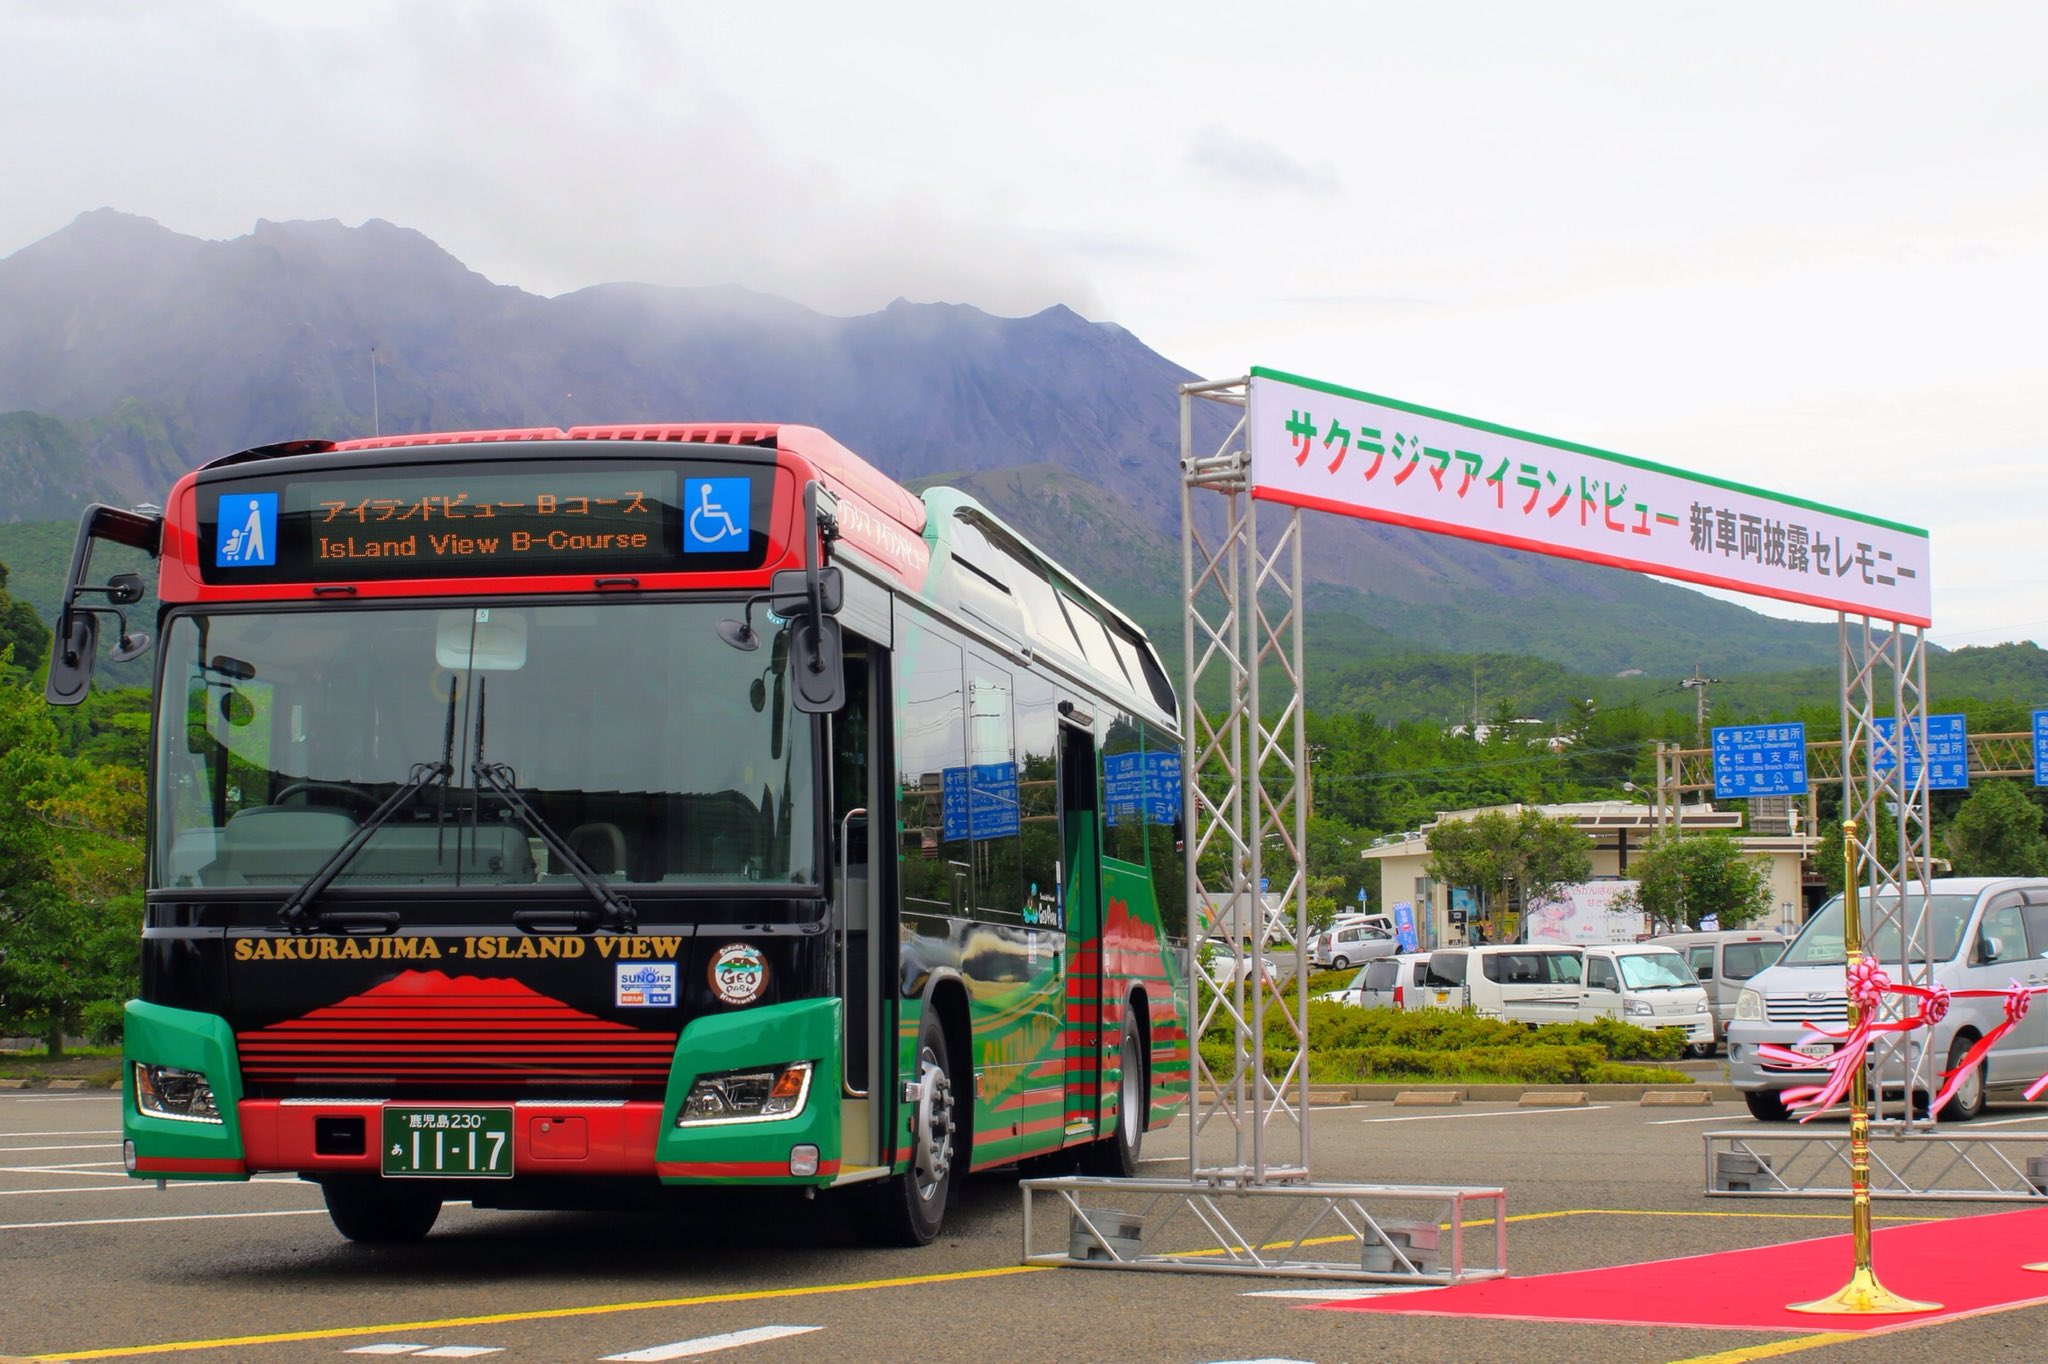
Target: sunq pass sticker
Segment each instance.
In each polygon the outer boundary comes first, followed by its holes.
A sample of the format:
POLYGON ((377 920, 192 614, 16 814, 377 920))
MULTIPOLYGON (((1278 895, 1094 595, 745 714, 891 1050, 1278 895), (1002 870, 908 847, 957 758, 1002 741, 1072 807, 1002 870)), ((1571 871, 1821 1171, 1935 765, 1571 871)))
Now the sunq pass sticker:
POLYGON ((720 948, 711 960, 708 974, 711 988, 721 1001, 728 1004, 747 1004, 759 998, 765 990, 769 972, 764 956, 756 947, 745 943, 733 943, 720 948))
POLYGON ((671 962, 644 962, 630 965, 622 964, 616 966, 616 1003, 618 1007, 674 1007, 677 1002, 677 966, 671 962))

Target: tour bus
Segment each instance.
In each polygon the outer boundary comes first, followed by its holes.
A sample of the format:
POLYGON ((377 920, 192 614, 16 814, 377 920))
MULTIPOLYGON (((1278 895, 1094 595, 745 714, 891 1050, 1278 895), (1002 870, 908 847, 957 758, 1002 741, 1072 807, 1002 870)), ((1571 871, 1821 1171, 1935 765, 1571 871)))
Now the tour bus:
POLYGON ((146 591, 140 573, 93 574, 92 548, 105 540, 153 555, 160 594, 141 997, 126 1007, 124 1161, 141 1179, 234 1180, 282 1170, 319 1183, 338 1231, 363 1242, 422 1238, 449 1199, 488 1209, 635 1206, 665 1184, 849 1189, 859 1227, 884 1243, 929 1243, 961 1173, 1047 1155, 1130 1174, 1144 1138, 1187 1102, 1190 1070, 1180 961, 1165 949, 1186 918, 1177 699, 1144 632, 992 514, 955 490, 911 494, 816 428, 726 424, 485 431, 268 445, 219 459, 178 481, 162 511, 88 508, 73 556, 47 694, 60 705, 86 694, 103 621, 128 659, 150 647, 126 614, 146 591))

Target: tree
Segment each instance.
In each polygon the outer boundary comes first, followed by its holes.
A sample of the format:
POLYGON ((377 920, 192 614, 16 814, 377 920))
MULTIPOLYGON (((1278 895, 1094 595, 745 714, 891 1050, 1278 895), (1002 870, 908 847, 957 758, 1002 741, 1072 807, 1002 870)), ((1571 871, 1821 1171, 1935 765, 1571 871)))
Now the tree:
POLYGON ((1768 858, 1744 854, 1732 838, 1715 834, 1661 834, 1651 839, 1630 865, 1638 887, 1615 898, 1620 907, 1644 912, 1658 925, 1697 929, 1705 917, 1714 916, 1720 928, 1737 928, 1765 916, 1773 907, 1774 897, 1768 858))
POLYGON ((1443 884, 1481 890, 1486 895, 1486 915, 1496 936, 1506 926, 1495 921, 1495 907, 1506 909, 1518 887, 1525 903, 1552 897, 1561 887, 1585 880, 1591 875, 1591 840, 1568 820, 1548 818, 1535 809, 1525 808, 1514 814, 1490 810, 1467 819, 1442 821, 1428 832, 1429 876, 1443 884))
MULTIPOLYGON (((61 1051, 66 1034, 84 1029, 103 1036, 118 1030, 120 1002, 138 989, 140 849, 144 799, 140 773, 128 768, 87 766, 62 755, 57 733, 38 690, 15 678, 0 679, 0 1023, 40 1034, 53 1054, 61 1051)), ((0 665, 10 653, 0 648, 0 665)))
POLYGON ((1960 807, 1945 833, 1944 842, 1956 876, 1994 875, 2033 876, 2048 874, 2048 838, 2043 837, 2041 812, 2015 784, 2008 781, 1988 781, 1979 786, 1960 807))

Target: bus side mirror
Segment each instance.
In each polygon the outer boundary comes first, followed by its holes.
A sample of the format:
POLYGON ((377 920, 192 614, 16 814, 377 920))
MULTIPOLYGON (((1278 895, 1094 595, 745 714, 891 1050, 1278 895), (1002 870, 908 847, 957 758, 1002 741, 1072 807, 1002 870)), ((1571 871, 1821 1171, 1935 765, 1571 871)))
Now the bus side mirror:
POLYGON ((831 618, 813 619, 807 616, 795 623, 791 629, 790 676, 795 688, 795 706, 803 713, 832 713, 844 706, 845 690, 843 646, 840 622, 831 618))
POLYGON ((46 688, 46 702, 51 705, 71 706, 81 703, 90 690, 98 644, 99 628, 97 616, 85 611, 68 611, 60 623, 62 633, 51 653, 46 688))

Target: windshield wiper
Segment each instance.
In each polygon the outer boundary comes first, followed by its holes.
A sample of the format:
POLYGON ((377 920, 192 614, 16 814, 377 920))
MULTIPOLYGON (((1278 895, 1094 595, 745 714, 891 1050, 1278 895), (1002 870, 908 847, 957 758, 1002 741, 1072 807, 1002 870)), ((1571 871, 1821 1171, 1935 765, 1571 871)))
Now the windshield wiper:
POLYGON ((407 781, 386 798, 280 907, 277 925, 293 932, 320 931, 339 926, 343 931, 356 927, 388 932, 397 927, 398 918, 396 914, 380 913, 347 916, 346 922, 328 922, 327 916, 309 915, 309 905, 326 889, 369 840, 385 824, 401 812, 431 782, 447 777, 453 769, 447 762, 414 764, 407 781))
MULTIPOLYGON (((480 792, 486 785, 505 801, 523 826, 541 841, 605 912, 603 926, 622 933, 637 933, 637 913, 629 900, 607 885, 533 808, 516 786, 516 775, 508 765, 488 763, 483 756, 485 724, 485 689, 478 685, 476 739, 471 771, 480 792)), ((566 924, 536 913, 514 915, 515 922, 529 931, 585 931, 593 926, 586 911, 566 924)))

